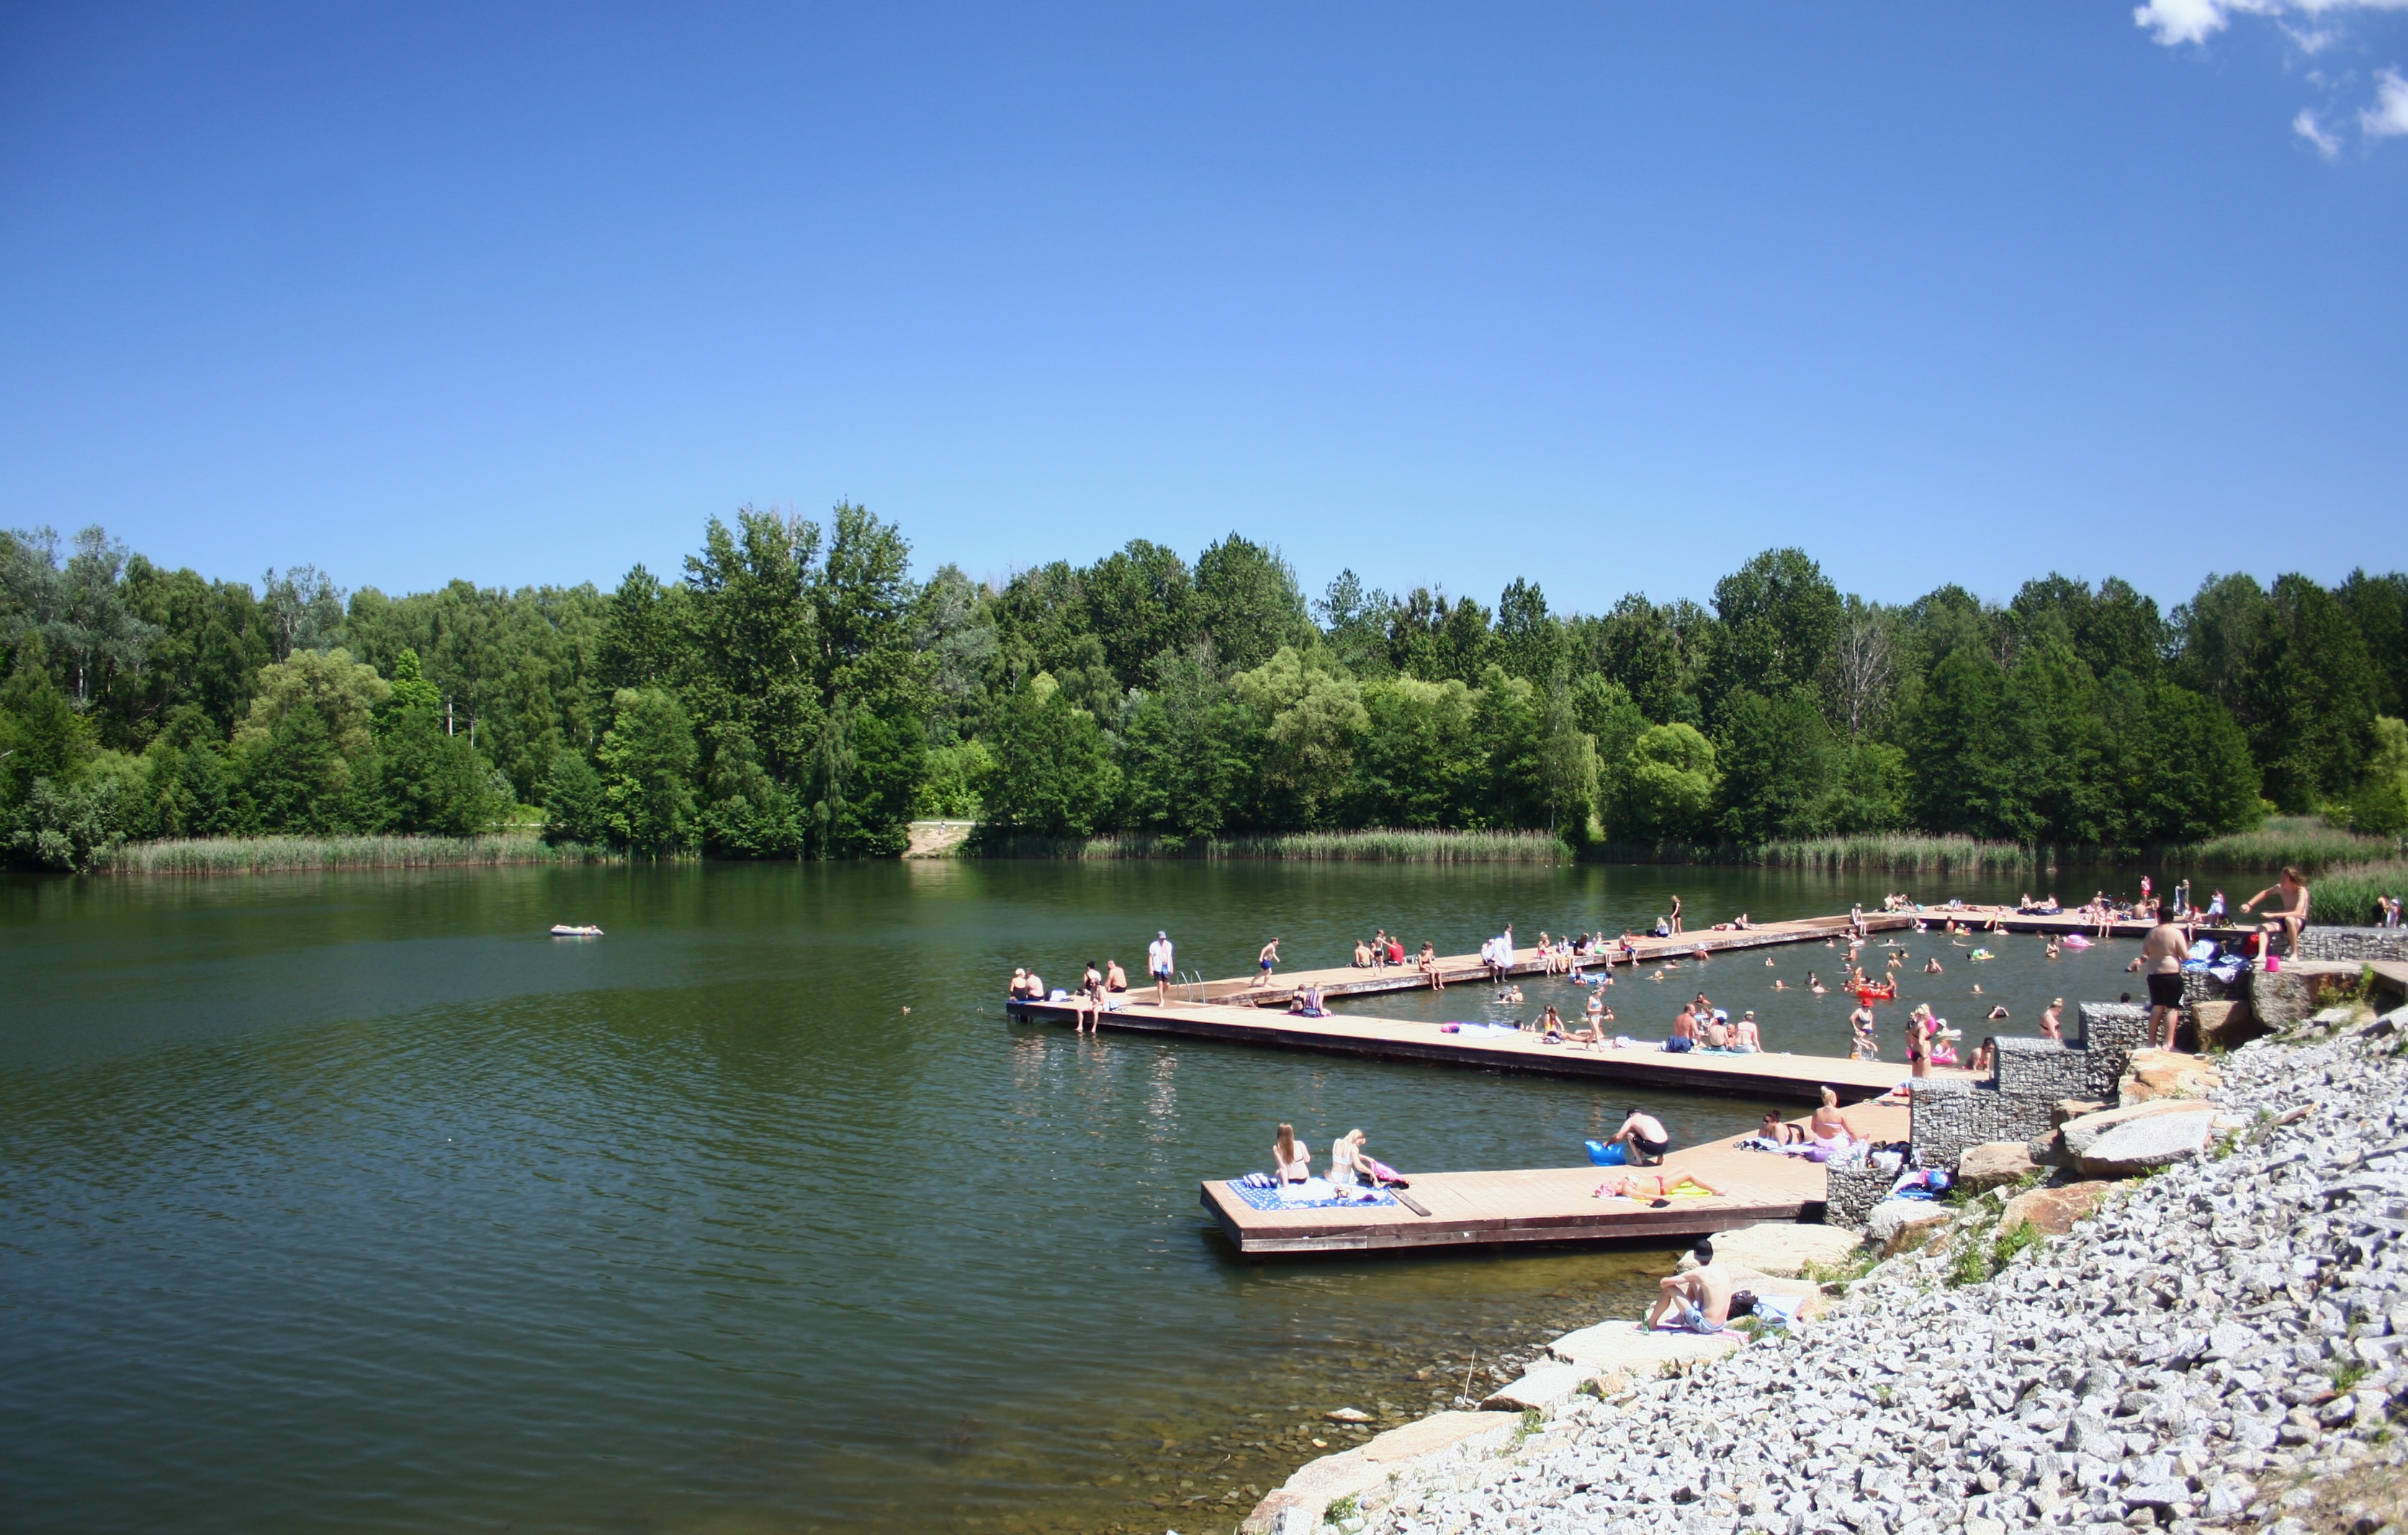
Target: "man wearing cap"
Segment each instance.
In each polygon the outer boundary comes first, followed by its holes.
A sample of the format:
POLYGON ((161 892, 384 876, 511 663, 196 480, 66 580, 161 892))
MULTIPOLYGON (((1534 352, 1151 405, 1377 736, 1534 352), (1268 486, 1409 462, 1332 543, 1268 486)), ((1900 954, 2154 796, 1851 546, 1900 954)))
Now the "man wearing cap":
POLYGON ((1158 930, 1156 940, 1148 947, 1148 968, 1157 986, 1157 1005, 1167 1007, 1168 987, 1173 971, 1173 947, 1165 931, 1158 930))

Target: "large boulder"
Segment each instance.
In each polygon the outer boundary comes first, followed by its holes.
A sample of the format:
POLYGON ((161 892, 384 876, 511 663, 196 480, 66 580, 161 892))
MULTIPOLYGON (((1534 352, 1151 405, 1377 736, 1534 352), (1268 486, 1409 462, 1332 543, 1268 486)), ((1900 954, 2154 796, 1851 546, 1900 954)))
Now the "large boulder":
POLYGON ((1956 1175, 1956 1186, 1971 1194, 2016 1183, 2040 1171, 2028 1145, 2019 1141, 1998 1141, 1970 1147, 1960 1155, 1956 1175))
POLYGON ((1549 1347, 1555 1359, 1577 1370, 1584 1379, 1597 1380, 1607 1396, 1614 1395, 1634 1382, 1653 1378, 1669 1365, 1681 1366, 1723 1356, 1743 1346, 1743 1335, 1736 1332, 1699 1334, 1668 1330, 1651 1331, 1634 1321, 1608 1321, 1558 1337, 1549 1347))
POLYGON ((2158 1049, 2135 1050, 2128 1059, 2126 1074, 2119 1080, 2119 1100, 2124 1107, 2163 1099, 2197 1099, 2224 1083, 2222 1077, 2200 1056, 2158 1049))
POLYGON ((2075 1168, 2087 1178, 2128 1178, 2201 1155, 2214 1135, 2216 1115, 2206 1112, 2154 1115, 2115 1125, 2075 1155, 2075 1168))
POLYGON ((1892 1256, 1921 1245, 1954 1216, 1952 1209, 1930 1200, 1886 1199, 1875 1205, 1868 1217, 1867 1238, 1880 1246, 1885 1256, 1892 1256))
POLYGON ((2098 1140, 2128 1124, 2157 1117, 2198 1117, 2205 1121, 2213 1118, 2214 1104, 2192 1099, 2157 1099, 2095 1112, 2067 1121, 2058 1130, 2066 1155, 2078 1159, 2087 1155, 2098 1140))
POLYGON ((2103 1182, 2089 1182, 2031 1189, 2007 1201, 1997 1227, 2002 1234, 2027 1223, 2050 1235, 2066 1235, 2076 1222, 2094 1212, 2111 1185, 2103 1182))
POLYGON ((2363 967, 2353 963, 2305 961, 2293 961, 2273 973, 2253 968, 2246 977, 2250 1008, 2256 1018, 2270 1030, 2284 1033, 2308 1019, 2324 1005, 2325 993, 2356 984, 2363 967))
POLYGON ((2208 1000, 2192 1003, 2184 1011, 2196 1032, 2201 1049, 2233 1050, 2269 1033, 2267 1026, 2260 1023, 2246 999, 2208 1000))
POLYGON ((1440 1412, 1380 1434, 1364 1444, 1308 1462, 1260 1501, 1239 1528, 1248 1535, 1312 1535, 1322 1528, 1324 1510, 1335 1499, 1360 1496, 1386 1484, 1391 1476, 1413 1461, 1434 1458, 1452 1451, 1469 1453, 1499 1447, 1511 1438, 1516 1420, 1499 1413, 1472 1411, 1440 1412))
MULTIPOLYGON (((1837 1266, 1853 1257, 1864 1242, 1859 1233, 1832 1226, 1779 1222, 1770 1222, 1717 1232, 1711 1239, 1718 1263, 1784 1279, 1797 1279, 1808 1264, 1837 1266)), ((1678 1266, 1683 1269, 1694 1267, 1694 1260, 1684 1255, 1678 1266)))

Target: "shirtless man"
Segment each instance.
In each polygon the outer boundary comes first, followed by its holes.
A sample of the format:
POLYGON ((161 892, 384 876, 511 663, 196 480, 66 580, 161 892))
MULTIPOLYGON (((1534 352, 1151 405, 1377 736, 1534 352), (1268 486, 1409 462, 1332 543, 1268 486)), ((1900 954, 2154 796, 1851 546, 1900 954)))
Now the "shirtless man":
POLYGON ((1612 1143, 1623 1145, 1627 1165, 1636 1167, 1658 1165, 1670 1148, 1669 1134, 1661 1121, 1634 1107, 1629 1111, 1625 1122, 1611 1139, 1612 1143))
POLYGON ((1116 959, 1107 960, 1105 979, 1107 990, 1113 993, 1125 993, 1128 989, 1128 981, 1125 971, 1116 959))
POLYGON ((1700 1240, 1691 1251, 1699 1267, 1685 1273, 1677 1273, 1659 1282, 1660 1296, 1644 1325, 1649 1331, 1667 1322, 1695 1331, 1712 1331, 1728 1323, 1733 1289, 1729 1275, 1716 1263, 1711 1240, 1700 1240))
POLYGON ((1721 1013, 1710 1013, 1704 1024, 1704 1043, 1707 1048, 1721 1050, 1729 1048, 1731 1038, 1730 1026, 1721 1013))
POLYGON ((1681 1054, 1694 1051, 1697 1046, 1698 1025, 1695 1013, 1685 1006, 1673 1021, 1671 1036, 1664 1042, 1663 1050, 1668 1053, 1681 1054))
POLYGON ((2179 1024, 2183 989, 2182 967, 2191 943, 2185 928, 2170 921, 2155 926, 2144 940, 2141 958, 2151 1000, 2150 1039, 2160 1049, 2172 1050, 2179 1024))
POLYGON ((2286 953, 2296 956, 2299 934, 2308 919, 2311 892, 2298 868, 2285 867, 2277 884, 2263 890, 2241 904, 2241 911, 2254 913, 2257 904, 2274 896, 2281 904, 2266 912, 2261 920, 2261 954, 2270 952, 2273 939, 2279 934, 2286 938, 2286 953))
POLYGON ((1275 937, 1261 949, 1258 954, 1258 974, 1254 984, 1257 986, 1268 985, 1272 978, 1275 967, 1279 960, 1279 946, 1281 940, 1275 937))

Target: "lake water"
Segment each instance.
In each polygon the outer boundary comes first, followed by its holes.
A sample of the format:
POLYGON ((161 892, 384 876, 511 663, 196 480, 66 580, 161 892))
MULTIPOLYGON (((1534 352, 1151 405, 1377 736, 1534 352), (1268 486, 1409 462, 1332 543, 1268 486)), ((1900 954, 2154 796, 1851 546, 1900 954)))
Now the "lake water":
MULTIPOLYGON (((1235 1257, 1197 1205, 1197 1181, 1266 1167, 1274 1122, 1291 1118, 1316 1148, 1359 1125, 1381 1157, 1411 1170, 1563 1165, 1640 1099, 1684 1142, 1740 1131, 1769 1105, 1197 1043, 1072 1036, 1004 1019, 999 997, 1015 963, 1067 982, 1090 956, 1141 969, 1145 940, 1170 928, 1183 967, 1233 976, 1275 932, 1292 964, 1337 963, 1376 925, 1460 954, 1492 931, 1643 926, 1678 889, 1697 927, 1745 910, 1763 921, 1874 905, 1890 881, 1714 869, 926 863, 858 867, 549 868, 191 881, 6 879, 0 892, 0 1502, 13 1529, 796 1531, 1221 1530, 1318 1447, 1354 1442, 1319 1415, 1342 1405, 1411 1416, 1442 1404, 1495 1354, 1640 1306, 1672 1255, 1631 1250, 1254 1265, 1235 1257), (550 940, 555 921, 600 923, 602 941, 550 940)), ((2050 995, 2105 1000, 2134 986, 2129 941, 2047 962, 2035 938, 1993 939, 1987 965, 1933 933, 1912 945, 1950 968, 1908 984, 1978 1039, 1994 997, 2028 1030, 2050 995)), ((1845 1001, 1770 989, 1840 955, 1806 945, 1616 984, 1623 1029, 1659 1036, 1681 997, 1703 985, 1722 1006, 1756 1008, 1771 1048, 1843 1053, 1845 1001)), ((1497 1011, 1477 987, 1356 1005, 1401 1017, 1498 1017, 1578 1000, 1569 984, 1530 983, 1527 1007, 1497 1011)), ((1925 897, 2017 893, 1965 879, 1914 882, 1925 897)))

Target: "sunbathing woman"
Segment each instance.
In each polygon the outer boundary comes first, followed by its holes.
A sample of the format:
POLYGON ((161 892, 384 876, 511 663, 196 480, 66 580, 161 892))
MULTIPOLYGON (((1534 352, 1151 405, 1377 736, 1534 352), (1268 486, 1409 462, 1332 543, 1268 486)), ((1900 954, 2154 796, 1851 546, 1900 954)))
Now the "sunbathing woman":
POLYGON ((1297 1137, 1292 1124, 1283 1121, 1278 1126, 1274 1148, 1276 1176, 1281 1183, 1301 1183, 1310 1179, 1310 1151, 1297 1137))
POLYGON ((1641 1171, 1626 1173, 1607 1181, 1595 1191, 1594 1198, 1619 1198, 1658 1203, 1667 1202, 1674 1196, 1692 1189, 1715 1198, 1726 1195, 1726 1190, 1684 1169, 1670 1169, 1663 1171, 1641 1171))

